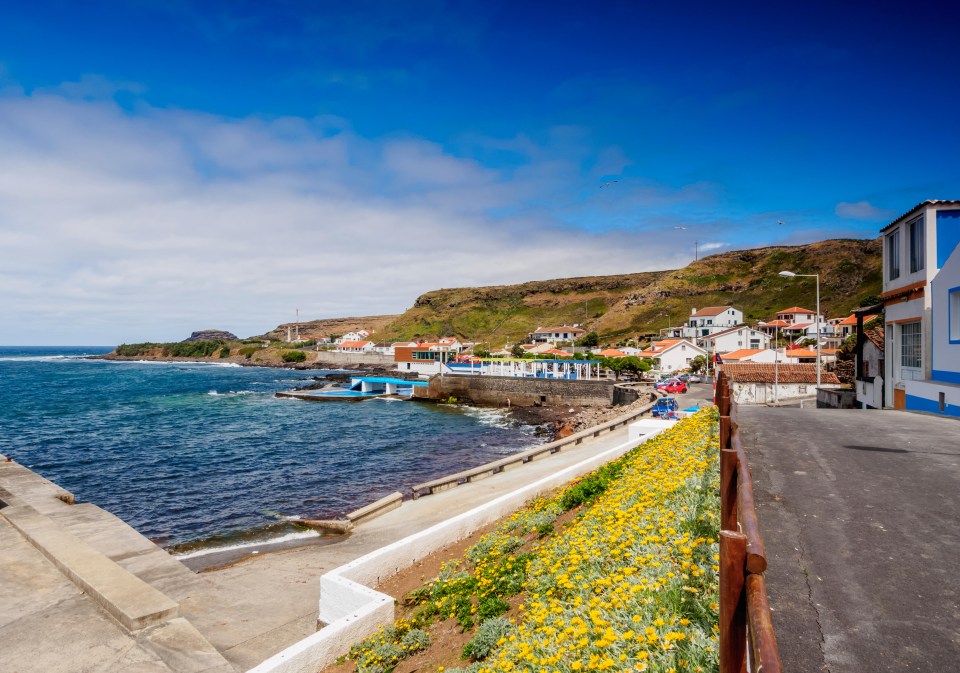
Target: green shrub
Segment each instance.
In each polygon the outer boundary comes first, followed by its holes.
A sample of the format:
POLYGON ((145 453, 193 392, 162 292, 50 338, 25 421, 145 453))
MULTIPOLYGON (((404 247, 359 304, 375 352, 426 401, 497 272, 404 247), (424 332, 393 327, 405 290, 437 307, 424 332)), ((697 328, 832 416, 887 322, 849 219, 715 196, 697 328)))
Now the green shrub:
POLYGON ((497 649, 499 640, 507 637, 512 628, 507 618, 498 616, 485 621, 479 626, 473 639, 464 646, 462 653, 463 658, 471 657, 477 660, 482 660, 486 658, 497 649))
POLYGON ((223 346, 220 351, 219 353, 219 357, 222 358, 228 358, 230 355, 230 348, 226 346, 223 346))
POLYGON ((306 353, 302 351, 287 351, 282 354, 282 358, 284 362, 290 363, 297 362, 304 362, 306 359, 306 353))
POLYGON ((426 631, 419 629, 412 629, 405 634, 401 640, 400 645, 409 652, 415 652, 425 649, 431 645, 431 638, 426 631))
POLYGON ((252 355, 260 350, 260 346, 247 346, 239 349, 238 354, 246 358, 247 359, 251 359, 252 355))

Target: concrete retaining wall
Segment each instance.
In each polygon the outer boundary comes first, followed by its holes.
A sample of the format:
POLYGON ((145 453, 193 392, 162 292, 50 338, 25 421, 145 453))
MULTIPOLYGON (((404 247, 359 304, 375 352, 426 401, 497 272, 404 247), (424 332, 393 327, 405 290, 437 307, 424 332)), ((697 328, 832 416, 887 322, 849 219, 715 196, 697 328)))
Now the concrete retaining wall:
POLYGON ((637 445, 637 441, 627 441, 462 514, 368 554, 321 576, 320 620, 328 624, 321 630, 272 657, 254 668, 248 673, 313 673, 333 663, 358 641, 374 633, 382 626, 392 625, 394 618, 394 598, 363 585, 388 577, 413 565, 435 551, 463 539, 476 530, 517 510, 528 500, 590 472, 625 453, 637 445))
POLYGON ((857 408, 857 398, 856 391, 852 389, 833 389, 817 388, 817 408, 824 408, 851 409, 857 408))
POLYGON ((332 351, 318 351, 316 363, 329 365, 333 368, 344 368, 348 369, 355 365, 361 364, 368 365, 379 365, 387 368, 391 368, 395 367, 396 363, 393 355, 388 355, 377 353, 344 353, 332 351))
POLYGON ((478 404, 500 406, 570 405, 579 406, 604 406, 614 404, 614 382, 602 380, 569 380, 467 375, 444 375, 431 377, 429 388, 414 389, 414 396, 435 399, 446 399, 452 396, 462 400, 468 400, 478 404))

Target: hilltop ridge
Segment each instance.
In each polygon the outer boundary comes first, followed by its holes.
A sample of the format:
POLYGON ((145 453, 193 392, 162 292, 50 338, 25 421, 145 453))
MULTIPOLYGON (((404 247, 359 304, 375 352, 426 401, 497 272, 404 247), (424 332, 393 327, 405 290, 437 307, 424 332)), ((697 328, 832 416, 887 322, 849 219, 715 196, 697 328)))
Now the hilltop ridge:
POLYGON ((627 274, 534 281, 512 285, 443 289, 427 292, 417 298, 412 307, 385 326, 380 336, 391 339, 452 335, 471 341, 484 341, 492 345, 521 340, 539 325, 580 323, 608 341, 630 336, 655 333, 661 328, 684 323, 693 308, 730 304, 742 310, 747 321, 770 319, 778 309, 800 304, 813 308, 815 293, 813 279, 786 279, 778 276, 779 270, 820 274, 821 311, 828 316, 844 315, 882 292, 880 239, 833 239, 805 245, 771 247, 725 252, 700 259, 681 269, 627 274))

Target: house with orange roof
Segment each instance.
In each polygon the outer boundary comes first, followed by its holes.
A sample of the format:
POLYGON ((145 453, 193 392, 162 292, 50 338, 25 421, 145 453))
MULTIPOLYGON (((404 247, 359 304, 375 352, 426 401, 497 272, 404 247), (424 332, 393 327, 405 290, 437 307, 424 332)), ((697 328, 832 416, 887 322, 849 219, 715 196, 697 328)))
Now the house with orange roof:
POLYGON ((374 352, 375 345, 373 341, 366 340, 360 341, 344 341, 338 344, 335 352, 358 353, 370 353, 374 352))
POLYGON ((657 362, 657 369, 661 372, 673 372, 687 369, 694 358, 701 355, 708 358, 708 351, 688 339, 665 339, 653 343, 639 354, 638 357, 652 359, 657 362))
MULTIPOLYGON (((762 404, 781 403, 786 400, 794 400, 815 397, 817 386, 817 369, 815 364, 764 364, 748 362, 725 364, 718 367, 730 380, 732 398, 739 404, 762 404)), ((821 388, 837 388, 842 387, 834 372, 821 372, 821 388)))
MULTIPOLYGON (((852 314, 848 317, 835 322, 835 335, 842 340, 855 333, 857 322, 857 318, 856 314, 852 314)), ((863 323, 865 324, 877 318, 877 314, 863 316, 863 323)))
POLYGON ((598 353, 601 357, 610 358, 617 358, 628 357, 627 353, 617 349, 611 348, 602 350, 598 353))

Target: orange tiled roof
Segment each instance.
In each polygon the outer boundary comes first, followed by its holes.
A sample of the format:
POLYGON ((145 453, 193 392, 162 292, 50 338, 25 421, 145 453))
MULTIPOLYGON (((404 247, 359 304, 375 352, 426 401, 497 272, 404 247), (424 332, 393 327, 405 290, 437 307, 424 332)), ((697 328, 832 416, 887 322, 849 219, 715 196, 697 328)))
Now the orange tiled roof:
MULTIPOLYGON (((856 314, 852 314, 838 323, 836 325, 849 325, 853 326, 857 324, 856 314)), ((878 316, 874 315, 870 315, 863 318, 863 323, 865 324, 871 320, 875 319, 878 316)))
POLYGON ((625 357, 628 355, 617 349, 604 349, 599 354, 604 357, 618 358, 619 357, 625 357))
POLYGON ((789 322, 777 319, 766 323, 762 323, 757 326, 764 327, 784 327, 792 325, 789 322))
POLYGON ((809 313, 813 315, 814 311, 804 308, 795 306, 790 308, 777 311, 777 314, 794 313, 809 313))
POLYGON ((725 362, 729 360, 737 360, 763 352, 763 349, 741 349, 726 353, 721 354, 721 359, 725 362))
POLYGON ((369 341, 345 341, 338 346, 341 348, 362 348, 371 343, 373 343, 369 341))
MULTIPOLYGON (((733 363, 718 365, 722 372, 729 377, 732 382, 742 383, 786 383, 817 384, 816 364, 789 364, 733 363)), ((821 383, 826 384, 840 384, 839 380, 834 372, 821 371, 821 383)))
MULTIPOLYGON (((786 350, 786 356, 788 357, 807 358, 816 357, 817 355, 816 351, 805 349, 799 348, 801 349, 786 350)), ((821 349, 822 354, 823 349, 821 349)))

